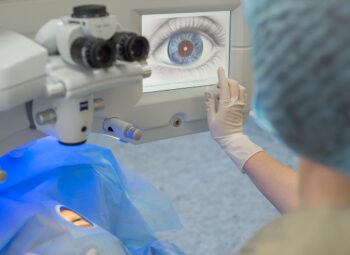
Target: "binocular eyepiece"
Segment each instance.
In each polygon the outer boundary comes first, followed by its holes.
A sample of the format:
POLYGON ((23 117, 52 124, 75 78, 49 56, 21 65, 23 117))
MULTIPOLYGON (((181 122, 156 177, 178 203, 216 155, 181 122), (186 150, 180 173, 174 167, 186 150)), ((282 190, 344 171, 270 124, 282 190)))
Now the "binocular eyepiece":
MULTIPOLYGON (((88 68, 107 68, 112 66, 116 60, 130 62, 146 60, 149 54, 150 48, 149 42, 145 37, 129 32, 117 32, 107 40, 101 38, 97 38, 93 36, 85 36, 75 39, 71 45, 70 51, 71 59, 78 65, 88 68)), ((99 18, 108 18, 109 14, 107 11, 106 6, 102 5, 81 5, 73 8, 72 18, 78 19, 95 20, 99 18)), ((113 18, 110 22, 116 22, 113 18)))
POLYGON ((117 33, 112 37, 112 41, 116 47, 116 60, 126 61, 129 62, 146 60, 149 54, 150 48, 148 40, 144 37, 134 33, 122 32, 121 33, 117 33))
POLYGON ((113 65, 114 62, 118 60, 130 62, 146 60, 149 54, 150 47, 147 39, 134 33, 124 32, 114 33, 114 36, 108 40, 104 40, 99 38, 87 37, 80 37, 75 40, 71 46, 70 52, 73 60, 75 62, 79 65, 89 68, 107 68, 113 65))
POLYGON ((115 53, 116 51, 114 45, 110 42, 102 39, 90 37, 78 37, 73 43, 71 47, 71 56, 74 62, 82 66, 89 68, 107 68, 113 65, 115 58, 115 53))

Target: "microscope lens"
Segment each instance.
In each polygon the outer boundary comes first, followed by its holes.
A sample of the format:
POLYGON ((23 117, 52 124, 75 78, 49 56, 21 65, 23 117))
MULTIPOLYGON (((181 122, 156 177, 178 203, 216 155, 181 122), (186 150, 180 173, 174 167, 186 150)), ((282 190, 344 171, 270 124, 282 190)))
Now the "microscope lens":
POLYGON ((116 46, 116 59, 118 60, 131 62, 135 61, 139 61, 146 60, 148 56, 150 48, 148 40, 144 37, 138 35, 134 33, 120 32, 122 33, 117 33, 113 36, 112 41, 116 46))
POLYGON ((97 59, 100 63, 109 63, 111 59, 111 56, 113 56, 113 47, 109 46, 111 45, 105 44, 107 45, 103 45, 99 48, 98 48, 96 53, 97 59))
POLYGON ((130 55, 134 56, 134 59, 137 60, 143 60, 147 58, 149 53, 149 44, 147 40, 143 37, 139 36, 137 37, 136 37, 131 41, 129 45, 130 51, 130 55))
POLYGON ((80 37, 74 41, 71 47, 71 56, 74 61, 78 64, 85 67, 90 68, 106 68, 112 66, 114 62, 115 58, 115 49, 114 45, 109 42, 102 39, 94 38, 80 37))

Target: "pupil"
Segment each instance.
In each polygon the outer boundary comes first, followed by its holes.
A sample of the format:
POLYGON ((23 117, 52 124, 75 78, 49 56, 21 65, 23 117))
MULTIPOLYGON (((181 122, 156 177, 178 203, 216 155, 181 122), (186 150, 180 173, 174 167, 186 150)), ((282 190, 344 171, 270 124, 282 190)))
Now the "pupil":
POLYGON ((178 48, 179 54, 182 57, 188 57, 192 55, 194 48, 194 47, 193 43, 187 40, 185 40, 180 43, 178 48))

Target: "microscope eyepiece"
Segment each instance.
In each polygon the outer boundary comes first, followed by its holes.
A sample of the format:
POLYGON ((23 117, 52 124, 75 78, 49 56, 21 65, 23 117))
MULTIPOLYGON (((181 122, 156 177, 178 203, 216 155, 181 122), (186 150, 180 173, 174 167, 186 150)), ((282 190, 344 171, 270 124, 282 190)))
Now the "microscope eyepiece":
POLYGON ((71 56, 74 62, 82 66, 89 68, 107 68, 113 65, 115 59, 116 51, 114 45, 110 41, 106 41, 102 39, 89 37, 78 37, 73 43, 71 47, 71 56))
POLYGON ((148 40, 144 37, 133 33, 121 32, 116 34, 112 37, 112 41, 115 45, 116 51, 116 59, 118 60, 131 62, 135 61, 139 61, 146 60, 149 54, 150 48, 148 40))
POLYGON ((74 18, 88 18, 105 17, 109 15, 109 14, 106 9, 106 6, 102 5, 81 5, 73 8, 73 13, 71 16, 74 18))

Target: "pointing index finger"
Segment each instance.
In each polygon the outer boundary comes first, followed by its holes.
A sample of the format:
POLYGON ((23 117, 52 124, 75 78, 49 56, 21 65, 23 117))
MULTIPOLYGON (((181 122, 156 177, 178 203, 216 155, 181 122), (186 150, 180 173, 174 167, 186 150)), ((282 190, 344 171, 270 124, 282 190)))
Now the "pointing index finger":
POLYGON ((221 66, 218 70, 219 87, 220 91, 220 98, 223 100, 229 99, 230 97, 230 91, 227 78, 226 77, 224 69, 221 66))

